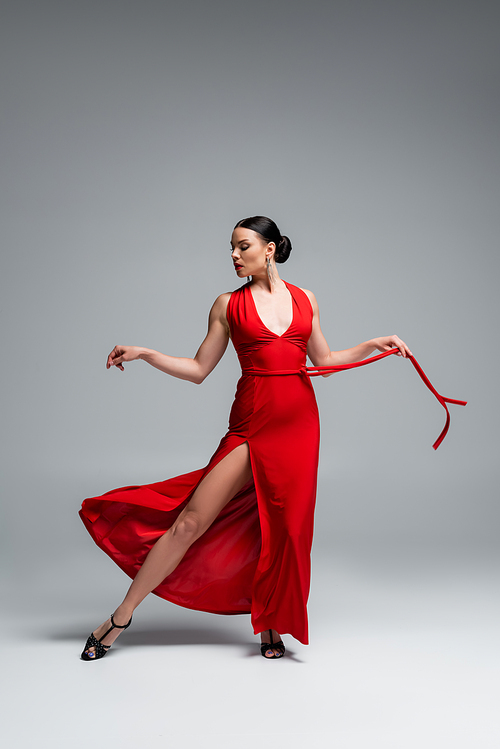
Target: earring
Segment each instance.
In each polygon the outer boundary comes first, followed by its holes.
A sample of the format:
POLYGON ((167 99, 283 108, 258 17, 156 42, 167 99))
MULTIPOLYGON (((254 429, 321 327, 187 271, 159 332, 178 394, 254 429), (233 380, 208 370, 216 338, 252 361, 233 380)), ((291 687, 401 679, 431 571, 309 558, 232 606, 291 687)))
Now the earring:
POLYGON ((268 256, 267 261, 266 268, 269 280, 272 286, 276 284, 276 279, 270 260, 268 256))

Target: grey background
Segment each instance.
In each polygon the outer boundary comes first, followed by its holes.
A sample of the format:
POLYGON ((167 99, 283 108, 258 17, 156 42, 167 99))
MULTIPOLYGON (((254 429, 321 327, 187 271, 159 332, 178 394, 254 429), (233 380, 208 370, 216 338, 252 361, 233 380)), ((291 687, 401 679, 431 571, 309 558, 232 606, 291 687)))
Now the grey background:
MULTIPOLYGON (((491 2, 235 2, 29 2, 3 3, 1 120, 3 531, 7 631, 34 660, 25 672, 42 685, 47 661, 60 658, 50 697, 65 701, 66 728, 50 728, 52 741, 67 746, 86 695, 99 689, 75 657, 88 634, 118 601, 128 581, 93 545, 76 515, 82 499, 129 483, 149 483, 205 465, 225 431, 239 369, 232 349, 202 387, 170 378, 138 362, 122 372, 105 370, 106 355, 117 342, 144 345, 175 355, 192 356, 205 334, 208 311, 217 294, 238 287, 229 256, 230 233, 237 220, 258 213, 273 217, 295 248, 281 276, 317 294, 325 337, 335 350, 375 336, 396 333, 406 340, 439 392, 469 401, 467 408, 452 407, 452 430, 436 454, 430 447, 444 423, 444 412, 407 362, 391 358, 366 368, 314 381, 323 425, 311 603, 312 648, 297 645, 284 679, 255 670, 254 677, 227 666, 227 644, 251 641, 247 618, 219 618, 185 612, 156 599, 144 603, 143 628, 127 641, 139 645, 134 679, 154 674, 166 646, 181 670, 187 658, 200 690, 189 702, 188 733, 177 726, 177 743, 187 746, 198 730, 217 747, 258 739, 262 746, 292 746, 294 740, 333 735, 343 748, 381 741, 384 748, 453 738, 456 746, 478 746, 498 745, 490 712, 492 642, 485 638, 496 620, 498 511, 498 190, 499 186, 498 11, 491 2), (303 723, 285 729, 271 714, 255 724, 249 695, 271 677, 276 701, 303 723), (236 673, 249 685, 244 707, 232 705, 230 727, 211 722, 236 673), (212 680, 212 650, 194 662, 186 645, 218 645, 219 690, 207 689, 203 675, 212 680), (421 690, 402 707, 398 665, 403 657, 421 690), (455 695, 455 669, 483 686, 455 695), (374 704, 384 696, 400 718, 396 725, 374 704), (428 718, 411 731, 416 705, 428 718), (453 661, 445 666, 433 657, 443 647, 453 661), (431 707, 443 693, 449 701, 437 715, 431 707), (312 670, 299 678, 291 668, 300 661, 312 670), (69 678, 76 692, 72 702, 61 687, 69 678), (359 679, 352 679, 352 658, 359 658, 359 679), (458 659, 472 639, 467 665, 458 659), (189 723, 192 709, 200 716, 196 729, 189 723), (312 702, 305 711, 305 682, 312 702), (330 666, 335 681, 323 683, 330 666)), ((105 695, 110 724, 80 728, 79 741, 108 742, 106 730, 134 747, 140 738, 163 745, 156 719, 164 709, 127 702, 135 690, 124 691, 105 695), (131 704, 146 720, 129 731, 131 704)), ((25 703, 11 687, 25 677, 14 654, 8 692, 14 695, 14 717, 25 703)), ((32 742, 31 727, 17 719, 11 726, 20 746, 32 742)), ((36 691, 30 704, 43 726, 51 713, 36 691)), ((179 682, 166 701, 178 718, 186 705, 175 702, 179 682)), ((120 658, 102 662, 114 684, 120 658)), ((124 667, 123 685, 131 679, 130 663, 124 667)))

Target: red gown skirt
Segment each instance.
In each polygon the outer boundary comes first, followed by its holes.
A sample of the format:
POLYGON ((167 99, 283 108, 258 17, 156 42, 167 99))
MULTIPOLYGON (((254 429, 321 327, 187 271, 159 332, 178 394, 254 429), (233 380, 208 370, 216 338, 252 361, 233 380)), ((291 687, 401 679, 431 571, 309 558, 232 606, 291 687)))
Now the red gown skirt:
POLYGON ((250 613, 255 634, 272 627, 282 634, 289 634, 304 644, 308 643, 307 601, 310 583, 310 563, 316 490, 319 443, 319 417, 313 387, 305 372, 306 348, 311 331, 313 313, 309 299, 299 288, 287 283, 293 302, 293 317, 289 327, 281 337, 266 328, 258 315, 250 288, 247 284, 231 294, 227 309, 231 337, 243 369, 230 414, 228 430, 206 468, 148 485, 124 487, 84 501, 79 514, 95 543, 133 579, 155 542, 173 523, 205 475, 238 445, 248 442, 253 477, 223 509, 209 528, 189 549, 177 567, 153 592, 160 597, 187 608, 221 614, 250 613))

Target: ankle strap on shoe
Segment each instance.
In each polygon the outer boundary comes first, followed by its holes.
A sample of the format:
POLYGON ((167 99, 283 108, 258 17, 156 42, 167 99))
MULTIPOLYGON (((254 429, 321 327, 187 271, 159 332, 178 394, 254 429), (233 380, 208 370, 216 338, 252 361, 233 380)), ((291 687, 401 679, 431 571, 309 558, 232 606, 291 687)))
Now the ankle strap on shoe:
POLYGON ((132 616, 129 621, 126 625, 117 625, 114 620, 113 615, 114 614, 111 614, 110 619, 111 619, 112 627, 115 628, 125 629, 129 627, 132 621, 132 616))

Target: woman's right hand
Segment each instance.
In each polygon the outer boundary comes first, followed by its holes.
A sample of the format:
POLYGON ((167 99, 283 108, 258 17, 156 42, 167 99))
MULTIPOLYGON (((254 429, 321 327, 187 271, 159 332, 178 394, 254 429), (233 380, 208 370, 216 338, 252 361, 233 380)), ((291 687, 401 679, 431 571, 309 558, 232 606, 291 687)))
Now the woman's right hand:
POLYGON ((118 367, 121 371, 124 371, 123 362, 132 361, 138 359, 141 352, 141 348, 136 346, 123 346, 117 345, 108 356, 106 364, 106 368, 108 369, 114 366, 118 367))

